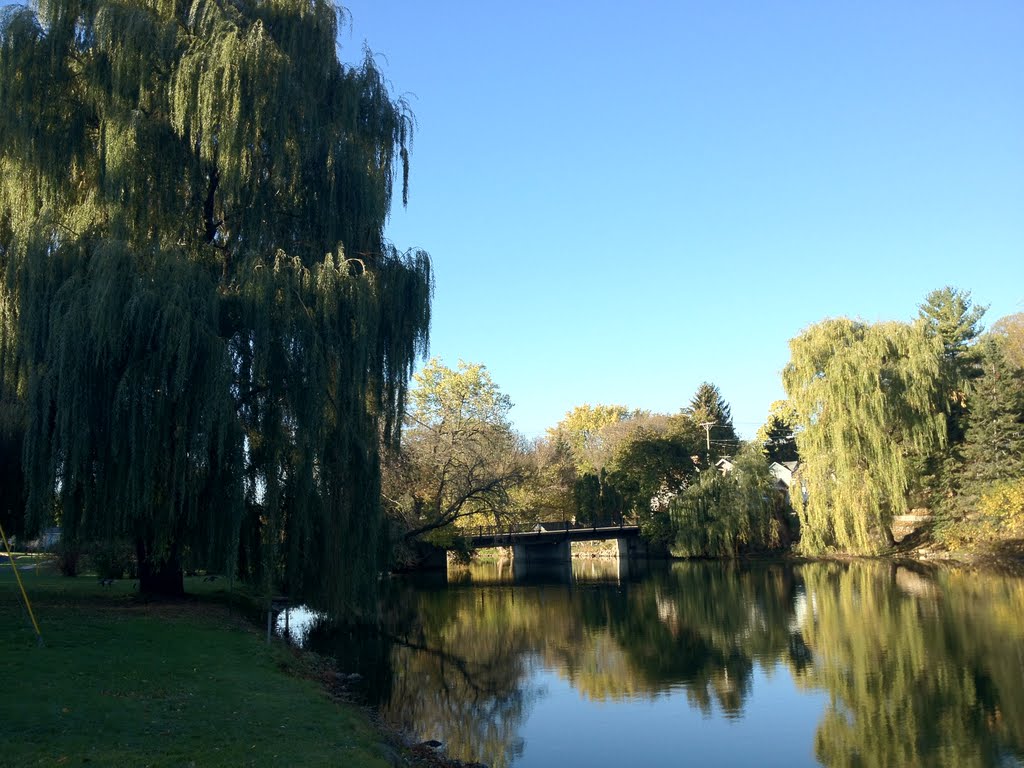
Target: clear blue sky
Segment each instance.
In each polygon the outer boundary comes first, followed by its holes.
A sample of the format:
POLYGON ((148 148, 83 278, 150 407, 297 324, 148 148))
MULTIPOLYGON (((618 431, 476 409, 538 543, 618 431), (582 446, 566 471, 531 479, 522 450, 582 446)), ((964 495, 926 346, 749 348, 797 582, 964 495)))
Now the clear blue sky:
POLYGON ((394 210, 387 235, 400 249, 420 245, 432 254, 437 279, 431 352, 452 366, 460 359, 484 363, 515 404, 513 419, 524 435, 537 436, 578 403, 616 403, 670 413, 682 408, 704 379, 719 385, 741 434, 750 437, 782 392, 779 373, 788 360, 787 342, 803 328, 829 316, 908 320, 927 291, 949 284, 971 291, 977 303, 990 304, 988 321, 1024 308, 1024 2, 974 2, 603 2, 350 0, 351 25, 341 35, 343 61, 358 61, 364 40, 378 56, 396 94, 407 94, 419 123, 414 149, 409 208, 394 210))

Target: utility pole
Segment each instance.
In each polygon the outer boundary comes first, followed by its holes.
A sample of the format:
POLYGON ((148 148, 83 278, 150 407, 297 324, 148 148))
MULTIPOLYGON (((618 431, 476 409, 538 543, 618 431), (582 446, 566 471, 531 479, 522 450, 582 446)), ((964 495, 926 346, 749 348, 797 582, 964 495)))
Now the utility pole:
POLYGON ((715 426, 717 422, 703 422, 698 425, 705 429, 706 433, 706 457, 709 470, 710 468, 710 431, 711 427, 715 426))

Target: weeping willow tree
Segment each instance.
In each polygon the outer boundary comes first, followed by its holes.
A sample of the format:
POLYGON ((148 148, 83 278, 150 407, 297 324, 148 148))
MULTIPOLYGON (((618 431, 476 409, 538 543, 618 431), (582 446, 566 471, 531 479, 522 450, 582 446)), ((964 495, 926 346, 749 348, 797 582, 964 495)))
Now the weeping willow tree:
POLYGON ((754 443, 746 443, 736 455, 733 470, 724 474, 714 470, 701 473, 698 481, 690 485, 668 504, 675 536, 671 551, 674 556, 734 558, 741 554, 777 550, 788 537, 781 520, 785 518, 778 509, 772 478, 760 447, 754 443))
POLYGON ((41 0, 36 6, 5 9, 0 32, 0 381, 15 382, 24 433, 27 529, 37 528, 55 514, 69 539, 125 537, 135 541, 143 590, 181 592, 181 558, 213 568, 237 567, 245 576, 335 609, 356 609, 373 593, 381 546, 379 446, 396 441, 408 378, 427 341, 432 281, 428 257, 422 251, 398 252, 383 236, 396 176, 406 199, 413 120, 404 103, 392 97, 368 53, 360 67, 342 65, 336 51, 338 9, 324 0, 41 0))
POLYGON ((783 372, 783 382, 802 428, 796 438, 801 462, 799 477, 806 491, 806 502, 799 493, 792 494, 801 525, 801 547, 810 553, 835 548, 856 553, 874 553, 892 542, 890 523, 893 515, 903 513, 913 480, 913 461, 942 443, 945 437, 940 341, 926 333, 922 324, 882 323, 871 325, 847 319, 830 319, 815 325, 790 342, 791 360, 783 372))

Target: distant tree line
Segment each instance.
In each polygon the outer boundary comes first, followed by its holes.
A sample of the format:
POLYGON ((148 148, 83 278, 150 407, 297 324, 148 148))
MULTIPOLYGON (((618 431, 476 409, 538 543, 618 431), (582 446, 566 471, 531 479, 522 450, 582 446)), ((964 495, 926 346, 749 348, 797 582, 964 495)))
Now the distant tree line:
POLYGON ((482 366, 462 364, 454 371, 435 360, 418 376, 407 418, 401 473, 389 476, 393 508, 409 536, 427 533, 450 546, 470 526, 541 521, 571 521, 578 524, 640 523, 646 538, 674 555, 725 557, 797 547, 807 555, 834 552, 877 554, 894 546, 893 518, 908 512, 932 513, 936 541, 950 547, 998 546, 1024 537, 1024 314, 1002 318, 985 334, 980 324, 986 308, 974 305, 969 293, 948 287, 928 294, 915 321, 873 323, 835 317, 815 324, 790 341, 791 359, 782 375, 788 398, 773 404, 752 442, 738 440, 728 404, 715 384, 704 382, 680 411, 668 415, 610 404, 577 406, 531 445, 516 435, 506 415, 511 405, 482 366), (785 472, 769 472, 771 462, 785 465, 785 472))
MULTIPOLYGON (((459 538, 479 526, 550 522, 596 525, 639 524, 650 542, 676 554, 733 556, 739 553, 777 549, 793 538, 787 515, 770 476, 765 453, 758 444, 743 445, 736 434, 729 406, 714 383, 703 382, 687 405, 674 414, 659 414, 618 405, 582 405, 573 409, 543 437, 529 444, 516 434, 506 415, 511 405, 482 365, 461 363, 454 370, 433 359, 414 379, 402 447, 385 471, 385 497, 405 541, 419 537, 457 549, 459 538), (715 466, 724 457, 732 457, 726 468, 715 466)), ((776 437, 780 444, 791 438, 776 437)))

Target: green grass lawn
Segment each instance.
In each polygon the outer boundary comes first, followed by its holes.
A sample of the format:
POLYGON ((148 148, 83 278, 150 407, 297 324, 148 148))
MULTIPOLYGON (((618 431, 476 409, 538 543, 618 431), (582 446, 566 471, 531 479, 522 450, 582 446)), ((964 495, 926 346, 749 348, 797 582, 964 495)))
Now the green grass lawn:
POLYGON ((21 572, 46 644, 39 648, 8 562, 0 562, 0 756, 1 766, 226 766, 261 765, 388 766, 380 736, 360 710, 332 702, 316 678, 315 663, 276 642, 267 646, 259 628, 230 607, 225 583, 186 579, 190 599, 170 604, 146 603, 138 598, 129 579, 104 588, 93 577, 63 578, 46 570, 21 572))

